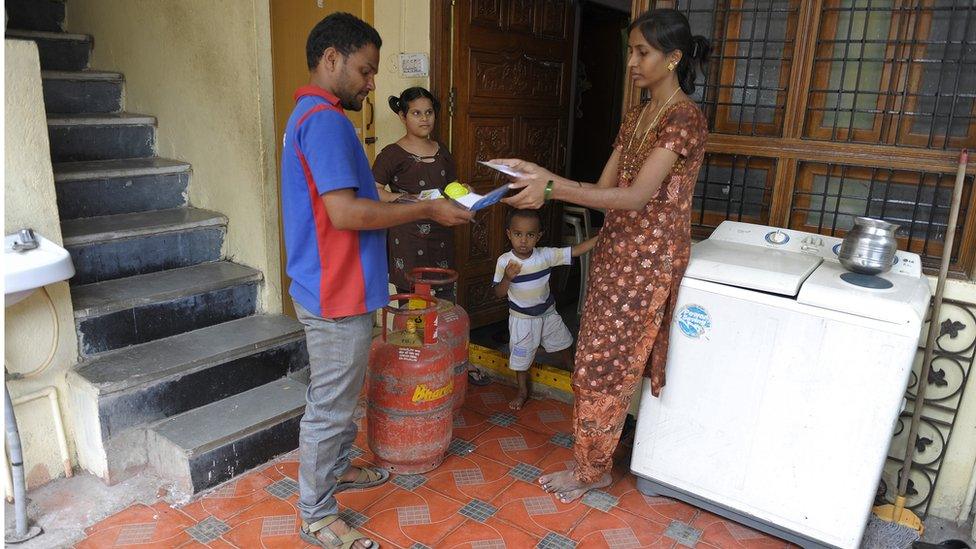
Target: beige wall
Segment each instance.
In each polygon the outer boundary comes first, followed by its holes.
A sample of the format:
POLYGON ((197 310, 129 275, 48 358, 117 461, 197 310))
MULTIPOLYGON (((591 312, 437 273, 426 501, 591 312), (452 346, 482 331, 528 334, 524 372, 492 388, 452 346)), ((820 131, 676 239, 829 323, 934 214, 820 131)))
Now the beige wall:
MULTIPOLYGON (((46 118, 43 102, 37 48, 33 42, 5 40, 5 137, 4 188, 5 234, 14 233, 18 228, 31 227, 39 234, 58 244, 62 242, 49 149, 46 118)), ((50 365, 36 375, 8 382, 8 386, 12 399, 53 386, 57 389, 60 403, 66 403, 65 372, 77 362, 77 342, 74 329, 72 307, 67 282, 46 286, 56 312, 53 317, 44 292, 38 291, 25 300, 5 310, 4 333, 4 359, 6 368, 13 374, 26 374, 45 364, 53 344, 56 350, 50 365)), ((64 474, 54 432, 53 413, 46 398, 22 404, 15 409, 23 444, 28 489, 64 474)), ((69 432, 69 448, 73 449, 71 415, 66 409, 61 415, 69 432)))
POLYGON ((230 218, 224 250, 228 258, 263 271, 263 311, 281 311, 277 216, 277 184, 272 96, 269 6, 267 0, 171 0, 164 2, 149 0, 72 0, 67 3, 66 29, 95 36, 91 68, 122 72, 125 76, 125 111, 155 115, 158 119, 157 147, 159 155, 192 163, 189 195, 192 206, 218 211, 230 218))
MULTIPOLYGON (((375 0, 375 16, 374 25, 383 40, 379 72, 376 78, 376 135, 377 139, 376 152, 403 136, 404 131, 402 123, 389 107, 387 99, 391 95, 398 95, 406 88, 414 86, 422 86, 429 89, 429 78, 404 78, 399 75, 399 53, 430 53, 430 3, 417 0, 375 0)), ((445 98, 440 98, 442 103, 446 103, 445 98)), ((447 111, 442 110, 442 115, 447 111)))

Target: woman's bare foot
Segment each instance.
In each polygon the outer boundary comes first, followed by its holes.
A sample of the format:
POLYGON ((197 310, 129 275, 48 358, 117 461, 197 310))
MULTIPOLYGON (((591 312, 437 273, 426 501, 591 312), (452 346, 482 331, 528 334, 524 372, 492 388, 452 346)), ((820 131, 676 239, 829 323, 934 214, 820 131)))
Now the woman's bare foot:
POLYGON ((520 390, 518 394, 514 399, 510 401, 509 405, 510 409, 517 411, 522 409, 522 408, 528 399, 528 392, 520 390))
POLYGON ((612 482, 612 478, 610 474, 606 473, 599 479, 593 483, 587 484, 582 483, 576 480, 573 470, 566 470, 541 476, 538 480, 544 490, 549 493, 554 493, 559 500, 564 504, 572 502, 591 490, 609 486, 612 482))

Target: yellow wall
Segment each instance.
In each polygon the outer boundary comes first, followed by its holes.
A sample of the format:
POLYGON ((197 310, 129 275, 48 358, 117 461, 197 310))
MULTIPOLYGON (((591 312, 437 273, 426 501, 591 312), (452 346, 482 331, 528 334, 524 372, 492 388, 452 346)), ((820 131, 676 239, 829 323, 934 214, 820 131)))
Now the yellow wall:
MULTIPOLYGON (((24 227, 31 227, 39 234, 60 245, 62 241, 49 150, 46 117, 43 104, 37 47, 33 42, 5 39, 5 144, 4 181, 5 235, 24 227)), ((48 368, 31 377, 9 381, 8 386, 12 399, 52 386, 58 390, 60 402, 65 403, 65 372, 77 362, 77 342, 74 329, 72 306, 67 282, 46 286, 58 318, 53 317, 41 290, 5 311, 4 334, 5 346, 4 355, 5 365, 12 374, 24 374, 35 370, 46 361, 53 344, 56 352, 48 368), (56 326, 58 337, 54 340, 56 326)), ((26 403, 15 408, 25 454, 25 468, 29 489, 64 474, 54 432, 53 413, 46 398, 26 403)), ((62 417, 69 432, 69 448, 73 448, 71 414, 65 410, 62 417)))
MULTIPOLYGON (((404 78, 399 75, 399 53, 430 53, 430 7, 428 2, 413 0, 375 0, 375 18, 374 25, 383 40, 379 72, 376 78, 376 152, 403 136, 404 131, 402 123, 389 107, 387 98, 391 95, 399 95, 404 89, 414 86, 422 86, 429 89, 429 78, 404 78)), ((446 103, 446 98, 439 98, 442 103, 446 103)), ((447 112, 444 108, 442 115, 447 112)))
POLYGON ((92 68, 122 72, 125 76, 125 111, 155 115, 158 119, 157 147, 159 155, 192 163, 189 195, 192 206, 218 211, 230 218, 224 251, 229 259, 261 270, 265 274, 262 295, 264 312, 281 311, 278 249, 277 186, 272 95, 269 6, 267 0, 171 0, 164 2, 149 0, 72 0, 67 3, 66 27, 71 32, 94 35, 92 68))

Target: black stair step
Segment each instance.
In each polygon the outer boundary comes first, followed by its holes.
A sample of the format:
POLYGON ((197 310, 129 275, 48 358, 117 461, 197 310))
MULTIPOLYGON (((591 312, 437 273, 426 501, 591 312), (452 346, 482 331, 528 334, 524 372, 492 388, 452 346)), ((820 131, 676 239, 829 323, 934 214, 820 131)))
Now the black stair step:
POLYGON ((131 428, 145 425, 216 401, 270 382, 306 367, 308 362, 302 325, 296 320, 280 315, 257 315, 231 321, 103 354, 82 364, 69 374, 71 384, 85 388, 78 393, 90 397, 98 410, 102 439, 106 440, 131 428))
POLYGON ((293 379, 285 378, 170 418, 151 428, 147 435, 147 452, 150 462, 161 476, 175 483, 178 489, 191 493, 196 493, 226 481, 297 447, 300 421, 305 405, 306 385, 293 379))
POLYGON ((65 247, 71 255, 77 273, 70 281, 75 285, 86 284, 219 260, 221 256, 221 247, 226 228, 227 219, 220 213, 194 208, 170 209, 66 220, 61 224, 65 247))
POLYGON ((72 287, 71 291, 80 351, 83 357, 159 339, 252 315, 256 309, 257 285, 262 279, 261 271, 224 261, 72 287))
POLYGON ((65 15, 65 5, 63 0, 5 0, 5 8, 7 19, 7 28, 12 29, 57 32, 62 32, 65 15))
POLYGON ((47 113, 114 113, 122 110, 123 77, 120 73, 88 71, 42 71, 42 79, 44 102, 47 113))
POLYGON ((190 174, 190 164, 174 160, 155 158, 147 158, 61 163, 53 165, 60 219, 64 220, 166 209, 178 208, 187 205, 186 191, 190 174))
POLYGON ((48 125, 52 162, 65 162, 154 157, 156 119, 150 116, 128 113, 104 113, 100 114, 52 114, 48 116, 48 125))
POLYGON ((86 35, 26 30, 7 29, 5 34, 6 38, 35 41, 37 45, 40 59, 40 66, 42 70, 72 71, 80 71, 88 68, 92 42, 91 37, 86 35))

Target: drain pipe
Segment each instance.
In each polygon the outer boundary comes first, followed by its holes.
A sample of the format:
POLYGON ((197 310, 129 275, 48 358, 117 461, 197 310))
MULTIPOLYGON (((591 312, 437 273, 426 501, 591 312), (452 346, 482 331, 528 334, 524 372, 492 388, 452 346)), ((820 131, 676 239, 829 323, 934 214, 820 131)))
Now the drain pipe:
POLYGON ((26 490, 21 442, 13 407, 9 392, 5 384, 5 396, 4 400, 5 412, 5 426, 6 442, 9 449, 14 488, 15 522, 15 530, 5 532, 5 542, 11 544, 20 543, 37 536, 42 532, 39 526, 28 527, 27 517, 26 490))
POLYGON ((5 498, 8 503, 14 503, 13 492, 13 483, 9 463, 7 458, 6 451, 0 453, 2 457, 4 489, 5 498))

